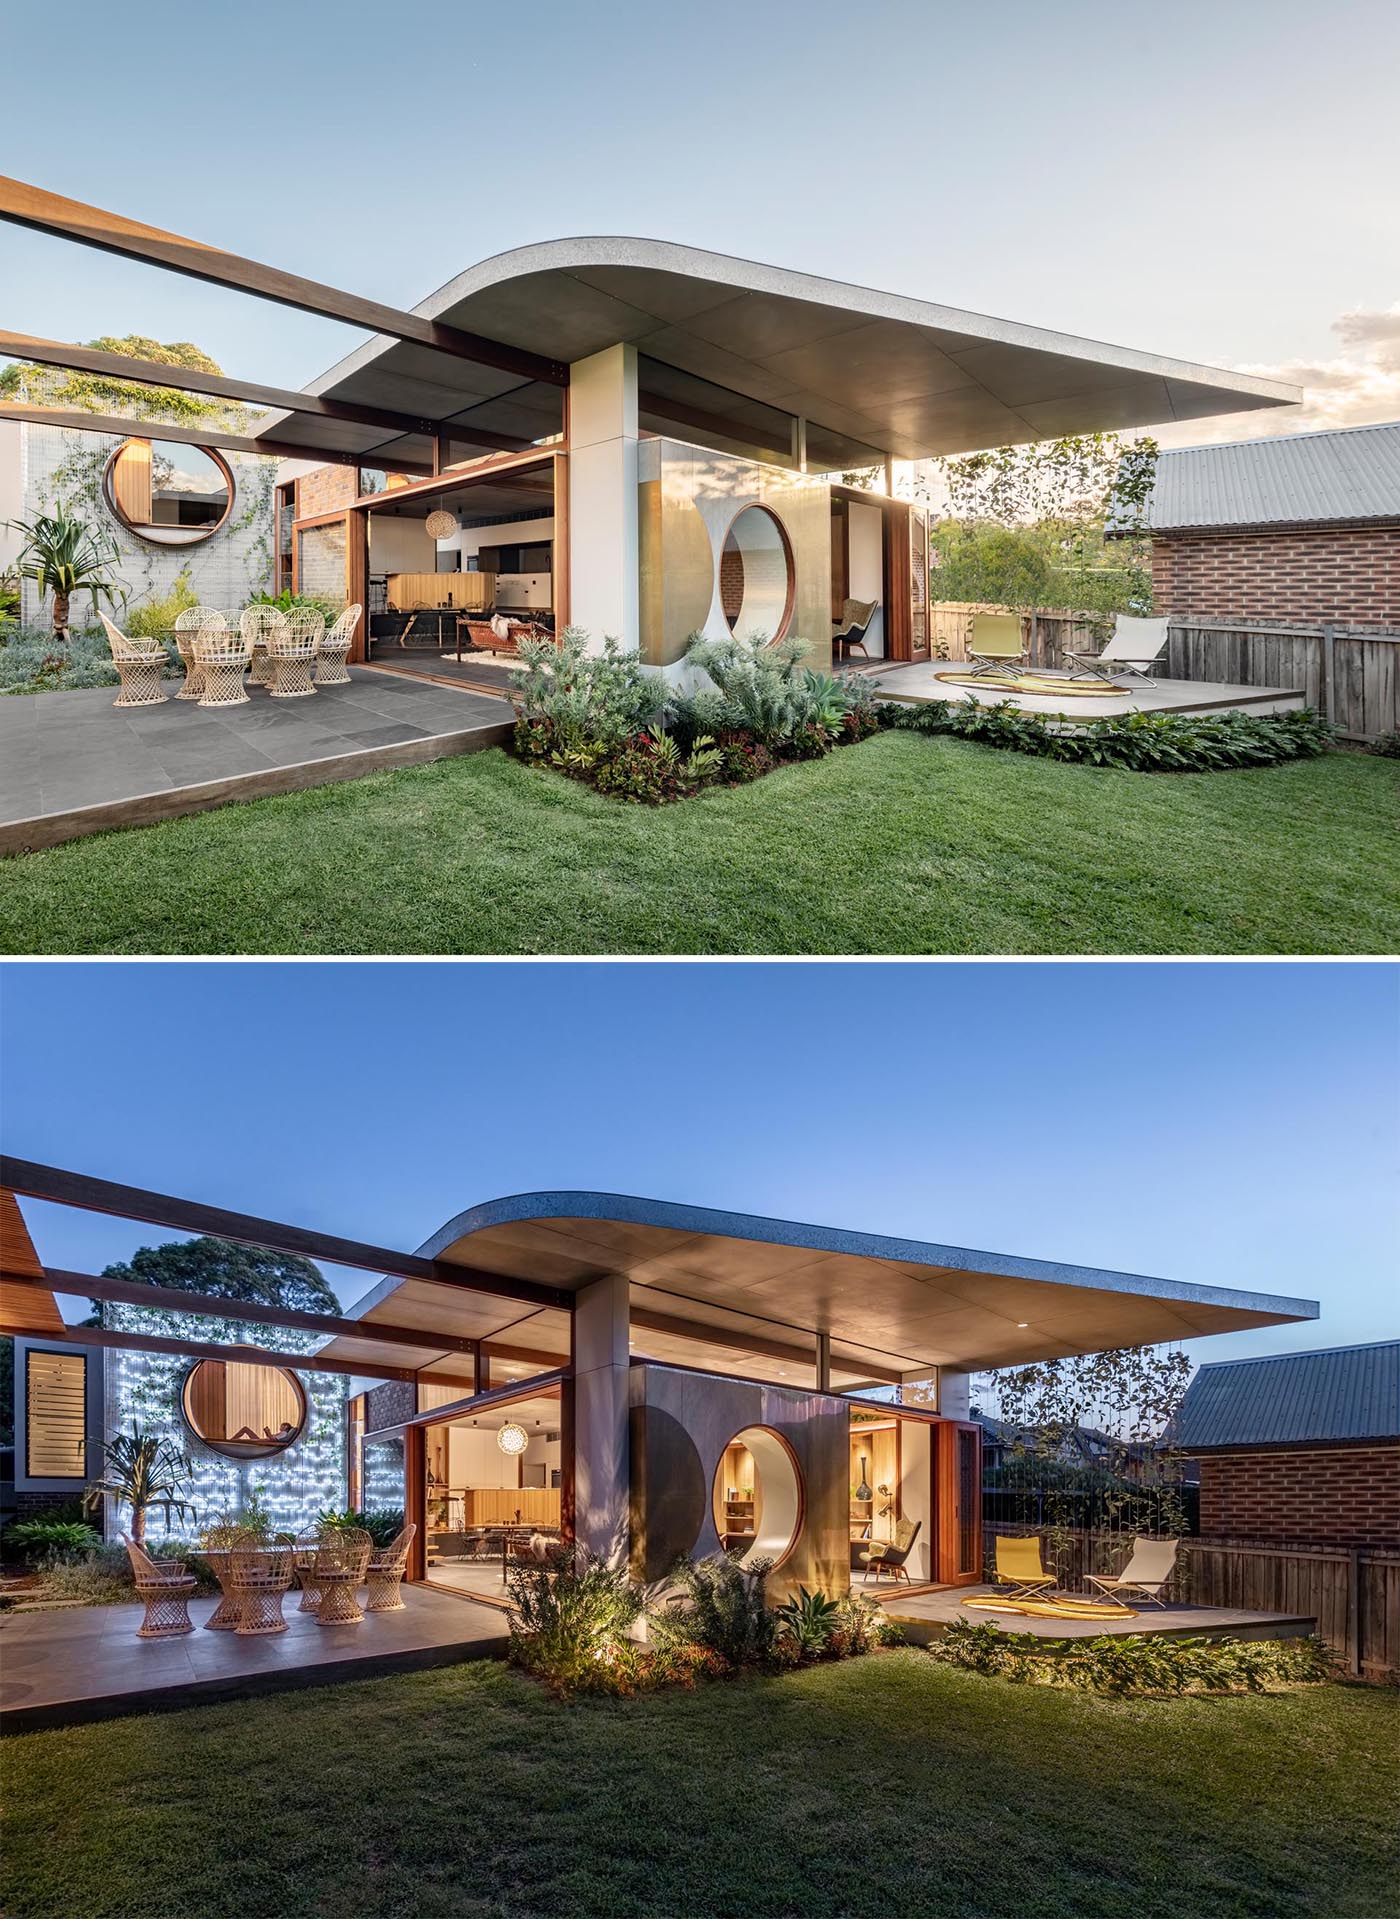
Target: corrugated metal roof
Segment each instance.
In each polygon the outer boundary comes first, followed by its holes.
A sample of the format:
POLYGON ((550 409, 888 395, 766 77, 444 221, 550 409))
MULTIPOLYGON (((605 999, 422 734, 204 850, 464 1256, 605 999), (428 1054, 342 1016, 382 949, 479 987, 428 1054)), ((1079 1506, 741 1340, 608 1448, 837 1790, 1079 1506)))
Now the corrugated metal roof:
POLYGON ((1189 1387, 1169 1433, 1172 1443, 1187 1452, 1233 1447, 1400 1438, 1400 1341, 1203 1365, 1189 1387))
POLYGON ((1184 529, 1400 519, 1400 424, 1394 423, 1161 452, 1147 520, 1153 532, 1184 529))

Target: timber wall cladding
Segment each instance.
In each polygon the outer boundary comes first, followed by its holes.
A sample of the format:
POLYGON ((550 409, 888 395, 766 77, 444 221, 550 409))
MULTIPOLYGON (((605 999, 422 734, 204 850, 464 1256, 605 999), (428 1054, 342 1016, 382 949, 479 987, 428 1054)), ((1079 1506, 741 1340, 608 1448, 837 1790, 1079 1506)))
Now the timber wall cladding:
POLYGON ((1312 1451, 1276 1451, 1202 1457, 1200 1527, 1203 1534, 1292 1541, 1299 1540, 1351 1547, 1370 1546, 1400 1550, 1400 1446, 1381 1447, 1341 1447, 1312 1451))
POLYGON ((1212 620, 1245 619, 1373 625, 1400 624, 1400 525, 1188 532, 1156 535, 1151 545, 1154 604, 1184 619, 1212 620))

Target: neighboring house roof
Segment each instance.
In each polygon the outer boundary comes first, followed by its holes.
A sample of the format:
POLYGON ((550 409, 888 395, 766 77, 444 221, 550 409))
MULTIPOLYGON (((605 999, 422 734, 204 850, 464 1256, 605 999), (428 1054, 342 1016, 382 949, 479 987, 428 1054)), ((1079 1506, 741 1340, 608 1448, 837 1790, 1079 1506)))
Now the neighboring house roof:
POLYGON ((1400 422, 1166 451, 1160 454, 1146 522, 1154 534, 1198 529, 1400 521, 1400 422))
MULTIPOLYGON (((720 388, 740 439, 775 410, 807 420, 809 457, 825 471, 856 464, 873 449, 910 459, 1096 430, 1185 420, 1300 401, 1296 387, 671 243, 613 236, 562 239, 506 251, 465 271, 413 309, 417 314, 564 362, 576 362, 624 342, 645 358, 642 383, 660 402, 647 410, 663 418, 666 400, 715 409, 720 388)), ((532 439, 558 429, 558 395, 514 374, 377 336, 309 384, 321 397, 410 410, 463 429, 453 437, 469 443, 472 423, 532 439)), ((340 447, 382 460, 432 455, 423 438, 385 442, 385 430, 316 415, 273 415, 258 431, 281 441, 340 447)))
POLYGON ((1400 1439, 1400 1340, 1375 1344, 1203 1365, 1189 1387, 1171 1429, 1171 1442, 1186 1452, 1313 1443, 1335 1443, 1400 1439))

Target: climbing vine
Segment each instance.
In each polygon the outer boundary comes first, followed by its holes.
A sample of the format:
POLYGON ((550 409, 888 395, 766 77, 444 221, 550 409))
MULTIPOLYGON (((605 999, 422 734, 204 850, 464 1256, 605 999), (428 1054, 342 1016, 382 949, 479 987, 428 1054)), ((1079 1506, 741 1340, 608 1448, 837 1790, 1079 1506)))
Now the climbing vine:
MULTIPOLYGON (((40 510, 49 510, 61 500, 74 512, 112 528, 118 548, 117 568, 130 608, 152 601, 169 592, 171 562, 196 575, 213 572, 211 561, 231 562, 241 576, 231 595, 241 601, 271 586, 274 574, 273 503, 276 461, 255 455, 225 454, 235 482, 235 508, 223 528, 196 547, 166 548, 135 538, 108 509, 103 482, 116 439, 62 429, 61 455, 47 474, 37 473, 31 487, 40 510)), ((248 435, 263 415, 242 405, 179 389, 149 386, 81 371, 12 363, 0 370, 0 396, 22 404, 132 418, 134 431, 158 430, 162 423, 248 435)), ((211 374, 222 372, 217 363, 190 342, 161 343, 139 335, 104 336, 87 344, 101 350, 211 374)), ((227 589, 209 595, 215 604, 231 597, 227 589)))

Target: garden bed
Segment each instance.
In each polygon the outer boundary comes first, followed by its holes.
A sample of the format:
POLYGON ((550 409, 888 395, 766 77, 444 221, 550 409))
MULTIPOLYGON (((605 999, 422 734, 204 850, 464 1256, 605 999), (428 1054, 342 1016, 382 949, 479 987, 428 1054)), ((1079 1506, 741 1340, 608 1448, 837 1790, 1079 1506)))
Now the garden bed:
POLYGON ((586 634, 571 627, 557 641, 523 641, 511 695, 518 715, 513 744, 518 758, 586 782, 611 798, 653 806, 691 797, 709 787, 746 785, 784 764, 818 759, 888 729, 967 739, 986 746, 1079 765, 1159 773, 1207 772, 1262 767, 1317 756, 1330 746, 1334 729, 1311 709, 1272 715, 1240 712, 1198 715, 1141 712, 1088 721, 1025 714, 1012 704, 934 701, 913 706, 879 701, 864 676, 816 673, 801 664, 810 648, 799 639, 773 644, 691 640, 685 666, 705 679, 690 690, 671 686, 609 640, 601 654, 590 653, 586 634))

